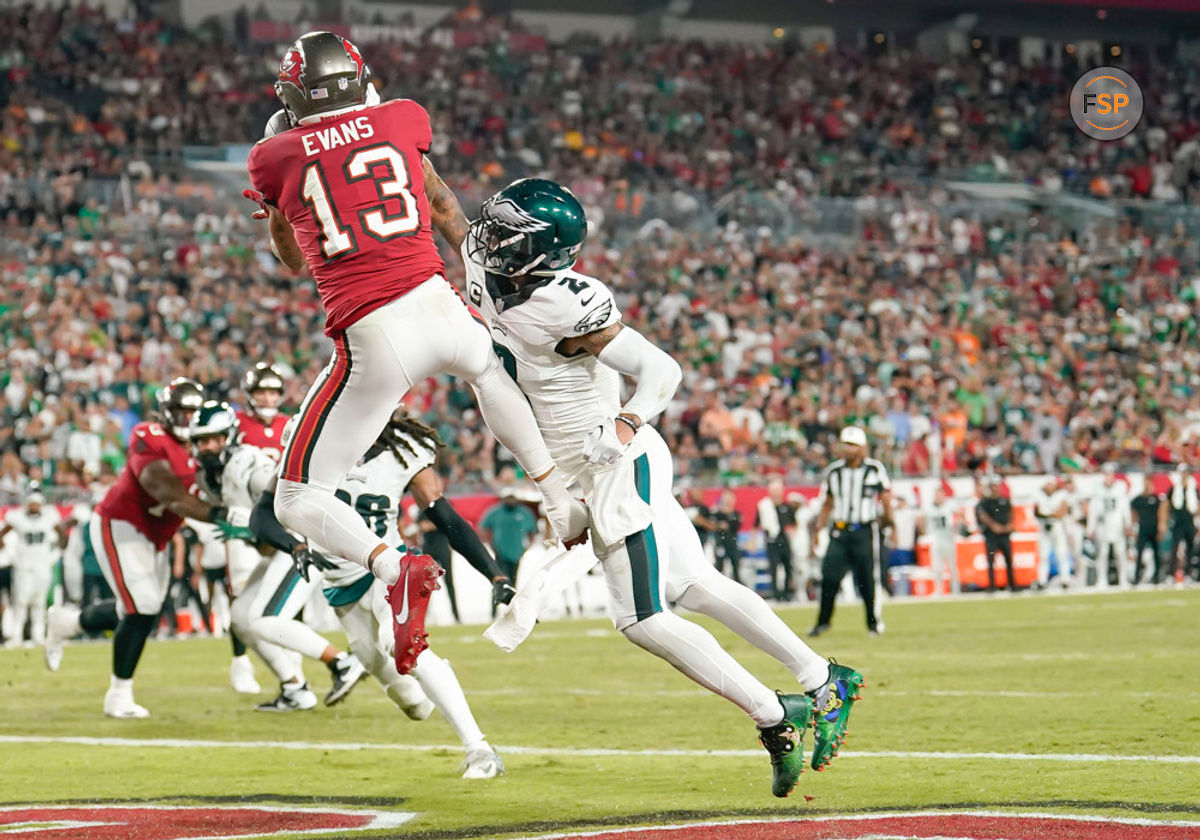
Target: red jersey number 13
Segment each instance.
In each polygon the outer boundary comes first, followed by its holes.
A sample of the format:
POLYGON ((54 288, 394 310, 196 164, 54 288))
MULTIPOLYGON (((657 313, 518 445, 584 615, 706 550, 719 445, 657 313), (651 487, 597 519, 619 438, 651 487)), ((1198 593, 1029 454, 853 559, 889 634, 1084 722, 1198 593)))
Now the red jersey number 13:
MULTIPOLYGON (((370 178, 374 183, 381 202, 358 212, 362 231, 380 241, 416 233, 420 228, 417 197, 411 192, 412 183, 404 155, 389 142, 357 150, 346 159, 341 170, 348 184, 370 178), (399 212, 389 212, 388 203, 393 200, 400 201, 399 212)), ((313 162, 304 169, 302 184, 302 196, 306 205, 311 207, 322 230, 321 249, 328 260, 356 249, 354 232, 340 220, 338 209, 332 203, 327 179, 320 162, 313 162)))

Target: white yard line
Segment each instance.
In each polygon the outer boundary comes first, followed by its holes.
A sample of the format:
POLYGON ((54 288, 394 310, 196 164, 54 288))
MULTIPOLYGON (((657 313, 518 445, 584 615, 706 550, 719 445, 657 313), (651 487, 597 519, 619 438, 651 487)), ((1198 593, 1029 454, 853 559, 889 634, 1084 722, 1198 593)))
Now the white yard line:
MULTIPOLYGON (((281 741, 229 741, 194 739, 148 739, 78 736, 0 735, 0 744, 65 744, 85 746, 131 748, 220 749, 265 749, 343 751, 371 750, 413 752, 461 751, 461 745, 440 745, 380 743, 281 741)), ((1200 755, 1118 755, 1092 754, 911 751, 848 751, 840 754, 840 758, 857 759, 893 758, 898 759, 1023 761, 1093 763, 1133 762, 1173 764, 1200 764, 1200 755)), ((626 749, 511 746, 497 746, 498 752, 516 755, 541 755, 573 757, 762 757, 762 750, 626 749)))

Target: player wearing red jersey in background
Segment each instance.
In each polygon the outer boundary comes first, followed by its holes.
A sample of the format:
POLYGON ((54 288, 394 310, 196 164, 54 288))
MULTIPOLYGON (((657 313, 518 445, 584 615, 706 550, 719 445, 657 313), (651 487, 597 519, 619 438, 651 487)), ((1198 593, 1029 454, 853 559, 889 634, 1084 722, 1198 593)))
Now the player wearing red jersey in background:
POLYGON ((327 312, 326 332, 335 342, 334 356, 301 405, 295 434, 284 452, 275 508, 279 521, 340 556, 362 564, 390 587, 389 597, 397 614, 397 661, 409 661, 424 648, 423 613, 439 572, 433 560, 404 555, 382 542, 354 510, 334 496, 338 483, 370 447, 411 385, 438 374, 448 373, 471 383, 488 426, 534 479, 545 499, 547 516, 559 538, 571 539, 585 532, 587 509, 569 496, 538 429, 530 407, 495 355, 488 329, 474 317, 461 297, 443 276, 444 267, 432 238, 435 227, 457 252, 469 227, 460 207, 427 158, 432 138, 429 114, 411 99, 373 104, 369 70, 355 45, 327 31, 302 35, 284 54, 275 88, 285 110, 273 117, 266 137, 252 149, 247 165, 254 190, 246 194, 259 202, 269 223, 275 254, 296 272, 307 262, 327 312))
POLYGON ((280 411, 284 396, 285 385, 283 374, 272 364, 263 360, 247 371, 242 380, 242 390, 245 396, 245 407, 236 412, 238 423, 238 443, 258 447, 274 454, 283 453, 282 432, 289 418, 280 411))
POLYGON ((187 429, 193 413, 203 404, 203 389, 194 379, 178 378, 159 391, 158 399, 159 422, 141 422, 132 430, 126 467, 95 510, 89 525, 91 542, 107 582, 117 596, 115 601, 102 602, 82 611, 72 606, 50 608, 45 652, 47 667, 56 671, 61 662, 63 641, 85 630, 92 632, 114 628, 112 681, 103 701, 104 714, 119 718, 145 718, 150 712, 133 701, 132 678, 146 641, 159 616, 170 583, 170 562, 164 550, 185 517, 208 522, 224 520, 226 509, 206 503, 191 493, 196 466, 187 446, 187 429))

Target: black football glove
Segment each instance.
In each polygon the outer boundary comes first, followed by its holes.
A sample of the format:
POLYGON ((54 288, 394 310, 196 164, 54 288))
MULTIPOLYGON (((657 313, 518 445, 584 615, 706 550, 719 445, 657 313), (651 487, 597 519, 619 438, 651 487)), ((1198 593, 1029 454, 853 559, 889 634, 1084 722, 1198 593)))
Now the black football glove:
POLYGON ((320 553, 313 550, 304 544, 299 544, 292 550, 291 554, 294 566, 306 583, 310 581, 310 570, 313 566, 321 572, 337 568, 335 564, 320 553))
POLYGON ((499 606, 509 604, 516 595, 516 591, 510 580, 506 578, 504 578, 493 581, 492 606, 495 611, 499 606))

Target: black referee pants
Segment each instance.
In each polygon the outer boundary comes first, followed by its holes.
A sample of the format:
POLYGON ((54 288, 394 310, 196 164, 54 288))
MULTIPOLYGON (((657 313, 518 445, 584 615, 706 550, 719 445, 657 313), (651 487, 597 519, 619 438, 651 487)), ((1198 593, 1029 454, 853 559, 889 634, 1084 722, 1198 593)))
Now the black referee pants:
POLYGON ((1147 577, 1150 582, 1155 582, 1159 579, 1162 569, 1162 563, 1156 529, 1143 528, 1139 526, 1135 544, 1133 584, 1141 584, 1143 573, 1143 561, 1146 550, 1150 551, 1153 562, 1152 571, 1148 572, 1147 577))
POLYGON ((771 596, 777 600, 790 600, 794 595, 793 570, 793 557, 790 543, 784 533, 778 540, 767 540, 766 545, 766 553, 771 584, 771 596), (779 587, 779 573, 782 569, 784 579, 783 588, 779 587))
POLYGON ((1011 539, 1010 535, 1004 534, 994 537, 985 537, 985 548, 988 570, 989 587, 988 591, 996 591, 995 571, 997 555, 1002 557, 1006 567, 1008 584, 1010 591, 1015 592, 1016 590, 1011 539))
POLYGON ((834 528, 830 532, 830 541, 822 565, 822 583, 820 609, 817 622, 818 626, 827 625, 831 622, 837 594, 847 570, 852 574, 857 589, 864 603, 868 630, 875 630, 877 626, 875 607, 875 566, 878 543, 875 524, 869 524, 855 530, 834 528))

